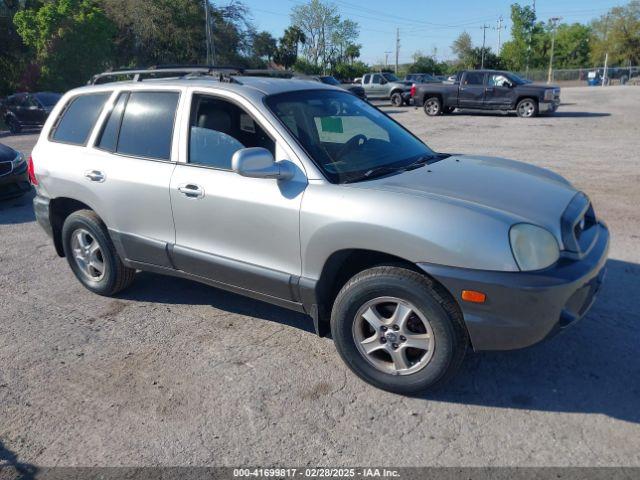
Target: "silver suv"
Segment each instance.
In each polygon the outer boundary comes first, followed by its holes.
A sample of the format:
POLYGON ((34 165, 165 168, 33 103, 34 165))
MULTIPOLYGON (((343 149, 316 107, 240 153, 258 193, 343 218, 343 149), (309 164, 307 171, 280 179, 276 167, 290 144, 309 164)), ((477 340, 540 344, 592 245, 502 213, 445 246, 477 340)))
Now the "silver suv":
POLYGON ((33 204, 39 224, 52 236, 56 250, 84 286, 97 294, 112 296, 131 285, 138 269, 187 278, 309 314, 319 335, 331 334, 340 355, 356 374, 377 387, 407 394, 443 384, 459 367, 467 350, 507 350, 531 346, 580 319, 592 304, 603 277, 609 242, 608 228, 597 219, 589 199, 556 173, 505 159, 438 154, 387 115, 347 91, 315 82, 236 76, 228 83, 204 75, 176 79, 129 81, 84 87, 65 94, 47 121, 29 163, 29 175, 38 192, 33 204))

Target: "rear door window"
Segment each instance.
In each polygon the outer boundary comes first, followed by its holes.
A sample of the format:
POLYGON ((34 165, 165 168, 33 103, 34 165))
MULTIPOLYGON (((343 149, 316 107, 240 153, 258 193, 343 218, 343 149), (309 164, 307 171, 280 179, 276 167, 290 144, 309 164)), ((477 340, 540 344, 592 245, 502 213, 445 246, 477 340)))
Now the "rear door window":
POLYGON ((170 160, 175 117, 179 98, 179 92, 154 92, 139 91, 130 93, 122 118, 116 151, 121 154, 161 160, 170 160))
POLYGON ((111 92, 102 92, 98 93, 80 95, 71 99, 66 107, 61 114, 53 130, 51 137, 54 141, 76 145, 85 145, 92 130, 111 92))
POLYGON ((129 96, 129 92, 124 92, 119 95, 104 127, 97 145, 101 149, 113 152, 116 150, 122 115, 124 111, 124 107, 129 96))

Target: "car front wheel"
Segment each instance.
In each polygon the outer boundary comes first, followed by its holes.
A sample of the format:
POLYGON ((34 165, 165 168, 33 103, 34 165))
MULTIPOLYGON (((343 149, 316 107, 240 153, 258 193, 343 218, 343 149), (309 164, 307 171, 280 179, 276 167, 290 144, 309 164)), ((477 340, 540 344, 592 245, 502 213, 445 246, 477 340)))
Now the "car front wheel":
POLYGON ((331 321, 331 330, 338 352, 352 371, 369 383, 379 388, 397 393, 408 394, 425 391, 441 385, 454 375, 464 358, 469 341, 459 308, 439 286, 423 275, 414 271, 399 267, 383 266, 364 271, 355 276, 341 289, 334 304, 331 321))
POLYGON ((95 212, 88 210, 79 210, 68 216, 63 225, 62 232, 62 240, 64 252, 71 269, 77 278, 86 288, 99 295, 112 296, 126 288, 133 282, 136 271, 125 266, 116 251, 113 243, 108 234, 107 228, 95 212))
POLYGON ((537 102, 533 99, 529 98, 525 98, 519 102, 516 108, 517 115, 522 118, 531 118, 537 116, 538 112, 538 106, 537 102))

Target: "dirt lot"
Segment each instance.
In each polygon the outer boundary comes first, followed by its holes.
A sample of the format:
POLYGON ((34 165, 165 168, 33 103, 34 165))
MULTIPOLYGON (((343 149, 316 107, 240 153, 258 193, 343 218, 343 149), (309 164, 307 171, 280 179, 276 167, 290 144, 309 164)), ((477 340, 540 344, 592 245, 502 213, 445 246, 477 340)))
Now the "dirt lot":
MULTIPOLYGON (((640 88, 618 87, 606 89, 568 88, 563 93, 564 104, 556 116, 525 121, 512 116, 459 114, 429 119, 419 110, 385 108, 437 150, 508 157, 555 169, 591 195, 598 213, 609 222, 613 236, 607 282, 591 314, 572 330, 541 345, 520 352, 469 354, 461 375, 440 394, 410 399, 378 391, 358 380, 342 364, 330 340, 315 337, 310 322, 303 316, 187 281, 140 273, 133 287, 117 299, 97 297, 82 288, 34 220, 29 197, 0 204, 0 462, 42 465, 361 465, 439 465, 462 466, 501 465, 640 465, 640 165, 640 88)), ((34 134, 4 138, 0 141, 29 152, 35 140, 34 134)))

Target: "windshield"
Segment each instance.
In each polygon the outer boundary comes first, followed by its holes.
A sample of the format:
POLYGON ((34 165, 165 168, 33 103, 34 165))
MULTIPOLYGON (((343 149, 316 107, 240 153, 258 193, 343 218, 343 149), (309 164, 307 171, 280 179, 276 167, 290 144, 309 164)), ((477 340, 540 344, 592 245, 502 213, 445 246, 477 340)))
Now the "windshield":
POLYGON ((330 90, 310 91, 288 92, 267 97, 266 104, 298 141, 331 182, 336 183, 343 183, 373 178, 379 174, 388 174, 413 164, 420 159, 436 155, 427 146, 397 123, 371 105, 348 93, 330 90))
POLYGON ((532 83, 532 81, 523 78, 518 76, 518 75, 511 73, 507 73, 506 76, 517 85, 522 85, 532 83))
POLYGON ((61 97, 61 94, 51 93, 38 93, 34 95, 38 101, 45 107, 51 107, 55 105, 61 97))
POLYGON ((326 77, 321 77, 321 81, 326 84, 339 86, 340 84, 341 86, 340 82, 333 77, 331 76, 324 76, 326 77))
POLYGON ((400 80, 394 75, 395 74, 390 73, 382 73, 383 76, 387 81, 392 82, 396 82, 400 80))

